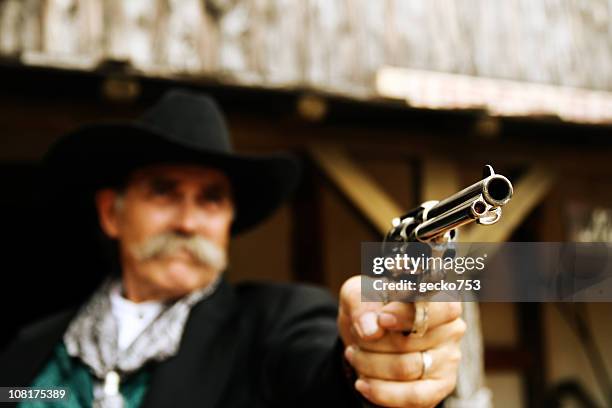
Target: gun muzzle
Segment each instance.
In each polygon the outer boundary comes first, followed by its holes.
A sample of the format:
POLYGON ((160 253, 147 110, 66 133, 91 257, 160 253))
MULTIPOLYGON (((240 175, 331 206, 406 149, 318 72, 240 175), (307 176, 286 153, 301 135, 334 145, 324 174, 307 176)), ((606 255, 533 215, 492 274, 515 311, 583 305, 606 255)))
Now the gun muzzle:
POLYGON ((422 222, 413 230, 413 238, 418 241, 427 242, 461 226, 473 222, 486 225, 494 224, 501 218, 501 207, 509 202, 513 193, 513 187, 511 183, 506 177, 494 173, 490 166, 486 166, 484 170, 490 172, 488 176, 476 183, 424 210, 422 216, 422 222))
POLYGON ((513 188, 511 182, 504 176, 497 174, 491 174, 485 178, 441 201, 431 208, 427 213, 427 219, 441 215, 451 210, 460 206, 465 203, 473 200, 478 197, 482 197, 490 206, 499 207, 505 205, 511 199, 513 192, 513 188))

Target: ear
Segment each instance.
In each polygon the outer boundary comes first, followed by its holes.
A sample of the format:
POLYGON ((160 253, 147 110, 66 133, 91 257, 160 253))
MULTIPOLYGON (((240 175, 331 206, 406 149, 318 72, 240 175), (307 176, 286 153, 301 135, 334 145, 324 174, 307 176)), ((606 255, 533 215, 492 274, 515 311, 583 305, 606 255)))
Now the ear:
POLYGON ((95 203, 101 228, 106 235, 113 239, 117 238, 119 234, 118 221, 118 217, 116 205, 116 201, 118 196, 118 191, 111 189, 103 189, 96 192, 95 197, 95 203))

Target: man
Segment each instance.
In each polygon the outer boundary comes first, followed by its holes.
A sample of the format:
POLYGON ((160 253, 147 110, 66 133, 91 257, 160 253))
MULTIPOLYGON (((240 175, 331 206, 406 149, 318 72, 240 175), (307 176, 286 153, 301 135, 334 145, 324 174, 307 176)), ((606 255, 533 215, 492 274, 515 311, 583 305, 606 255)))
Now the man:
MULTIPOLYGON (((326 291, 299 285, 244 284, 232 286, 223 278, 231 236, 255 225, 269 214, 290 194, 299 174, 294 160, 287 156, 246 156, 232 152, 226 127, 216 105, 208 97, 183 91, 172 91, 136 122, 88 126, 62 139, 51 150, 46 160, 48 171, 64 184, 64 191, 81 188, 95 191, 93 202, 101 230, 115 244, 120 273, 110 275, 80 308, 59 314, 24 330, 0 358, 0 386, 67 387, 71 398, 43 406, 149 407, 316 406, 361 406, 365 399, 382 406, 430 407, 439 403, 454 387, 460 355, 459 342, 465 330, 459 303, 431 303, 427 313, 418 323, 429 327, 423 337, 406 335, 416 323, 414 305, 398 303, 361 303, 359 276, 349 279, 341 288, 339 309, 326 291)), ((22 407, 42 406, 40 402, 24 401, 22 407)))

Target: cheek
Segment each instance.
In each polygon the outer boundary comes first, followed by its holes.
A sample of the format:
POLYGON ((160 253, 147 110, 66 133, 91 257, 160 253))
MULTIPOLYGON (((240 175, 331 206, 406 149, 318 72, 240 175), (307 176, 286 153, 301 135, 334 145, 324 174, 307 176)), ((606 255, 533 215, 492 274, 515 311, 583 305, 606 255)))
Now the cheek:
POLYGON ((219 245, 226 246, 229 240, 229 233, 231 225, 231 217, 226 215, 216 217, 210 221, 209 226, 209 230, 211 234, 211 238, 219 245))
POLYGON ((124 238, 134 241, 141 241, 149 237, 165 231, 169 224, 170 216, 168 212, 146 206, 141 206, 138 208, 131 208, 127 210, 122 218, 124 228, 122 230, 124 238))

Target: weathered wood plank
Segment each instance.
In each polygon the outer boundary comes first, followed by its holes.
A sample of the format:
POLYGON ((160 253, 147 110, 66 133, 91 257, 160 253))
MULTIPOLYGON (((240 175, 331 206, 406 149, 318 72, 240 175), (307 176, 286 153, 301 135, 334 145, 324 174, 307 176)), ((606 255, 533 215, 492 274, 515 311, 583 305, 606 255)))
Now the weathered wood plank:
POLYGON ((97 55, 101 58, 128 59, 136 67, 146 73, 170 72, 223 77, 242 84, 309 87, 358 96, 375 96, 374 73, 381 66, 397 66, 478 76, 607 90, 612 90, 612 5, 606 0, 579 2, 571 0, 553 0, 542 2, 515 0, 496 2, 485 0, 383 0, 379 1, 355 0, 207 0, 130 0, 0 0, 0 55, 13 55, 25 51, 35 51, 60 58, 97 55))

